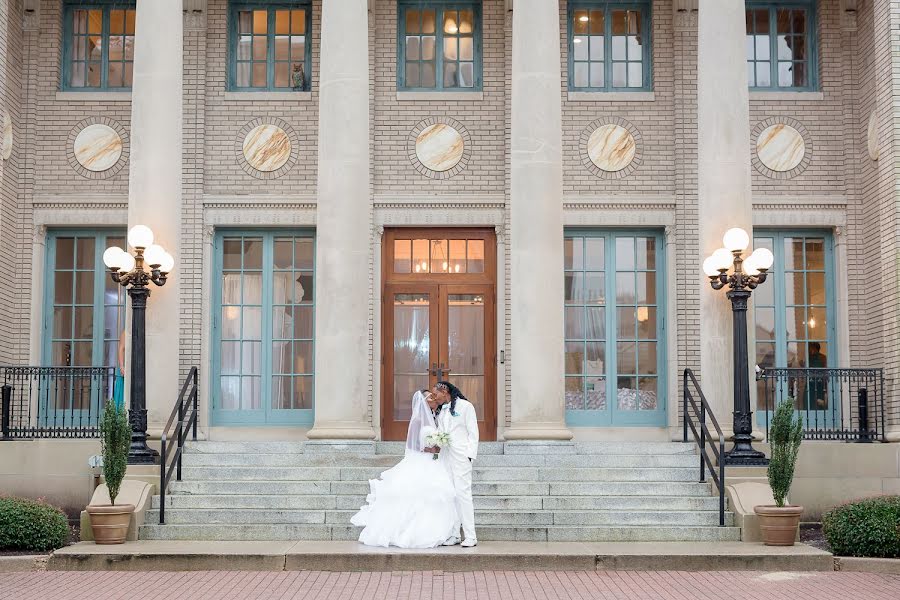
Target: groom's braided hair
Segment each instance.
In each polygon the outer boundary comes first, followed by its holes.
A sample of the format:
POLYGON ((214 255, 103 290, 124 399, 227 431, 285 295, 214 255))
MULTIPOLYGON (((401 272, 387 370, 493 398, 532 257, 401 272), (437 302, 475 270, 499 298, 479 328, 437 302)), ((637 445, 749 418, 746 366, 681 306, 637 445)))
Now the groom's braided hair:
POLYGON ((450 411, 453 416, 456 416, 455 408, 457 400, 458 399, 468 400, 457 387, 451 383, 446 381, 439 381, 436 385, 448 392, 451 397, 450 411))

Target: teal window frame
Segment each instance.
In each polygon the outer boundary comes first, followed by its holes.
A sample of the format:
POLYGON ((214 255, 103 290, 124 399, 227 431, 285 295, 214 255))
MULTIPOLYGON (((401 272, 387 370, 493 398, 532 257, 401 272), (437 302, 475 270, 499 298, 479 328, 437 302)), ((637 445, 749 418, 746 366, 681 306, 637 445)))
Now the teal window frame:
MULTIPOLYGON (((590 1, 569 2, 567 11, 568 90, 575 92, 639 92, 652 91, 653 86, 652 58, 653 54, 652 3, 648 0, 633 0, 629 2, 608 2, 594 0, 590 1), (613 10, 640 11, 642 35, 646 35, 646 43, 641 44, 642 86, 613 86, 613 63, 639 62, 635 60, 630 60, 626 43, 626 60, 613 59, 612 20, 609 16, 613 10), (575 36, 574 26, 575 12, 584 11, 604 11, 603 59, 590 61, 590 48, 587 61, 575 60, 575 36), (590 77, 590 63, 604 63, 604 86, 575 86, 575 63, 587 63, 590 77)), ((600 37, 588 35, 579 37, 600 37)), ((628 77, 626 72, 626 83, 628 77)))
MULTIPOLYGON (((445 92, 449 91, 462 93, 479 92, 483 89, 482 3, 469 0, 456 1, 448 0, 398 0, 397 9, 397 91, 432 92, 445 92), (459 11, 462 10, 473 10, 473 58, 474 84, 470 87, 445 87, 443 77, 445 60, 443 49, 444 45, 443 16, 444 11, 459 11), (435 87, 408 86, 406 82, 406 36, 406 12, 411 9, 416 10, 432 9, 436 11, 435 24, 435 87)), ((420 65, 428 61, 418 60, 420 65)))
MULTIPOLYGON (((273 2, 262 0, 247 0, 233 1, 229 1, 228 25, 228 66, 227 87, 229 91, 250 92, 297 92, 310 91, 312 75, 312 0, 284 0, 273 2), (276 62, 275 55, 275 13, 279 10, 290 10, 293 9, 305 9, 304 85, 300 88, 275 86, 275 66, 276 62), (267 86, 237 86, 237 70, 238 62, 237 55, 239 12, 244 11, 267 10, 266 78, 267 86)), ((263 61, 250 59, 252 82, 252 64, 263 61)), ((294 61, 288 61, 289 65, 294 61)))
MULTIPOLYGON (((212 392, 211 419, 212 425, 227 426, 277 426, 281 425, 312 426, 314 420, 315 386, 315 268, 316 238, 313 230, 305 229, 222 229, 217 231, 214 240, 214 255, 211 286, 212 290, 212 367, 210 371, 210 388, 212 392), (223 327, 222 318, 223 304, 224 240, 239 238, 259 238, 263 241, 261 270, 262 280, 261 304, 260 400, 258 409, 223 409, 221 392, 223 327), (273 333, 273 317, 275 305, 273 295, 275 266, 274 247, 275 238, 311 238, 313 252, 311 269, 294 268, 289 270, 311 274, 313 281, 312 301, 306 305, 312 306, 312 338, 291 338, 291 341, 312 342, 312 359, 309 373, 292 373, 287 376, 309 376, 312 383, 311 409, 272 409, 273 387, 273 378, 283 374, 274 372, 272 347, 276 339, 273 333)), ((243 344, 245 340, 242 331, 239 338, 225 338, 224 341, 238 340, 243 344)), ((257 305, 244 302, 242 297, 240 307, 257 305)), ((246 272, 242 264, 241 273, 246 272)), ((225 373, 226 377, 235 375, 225 373)))
MULTIPOLYGON (((120 0, 64 0, 62 15, 62 24, 61 79, 59 87, 61 91, 95 92, 114 91, 131 91, 131 86, 108 86, 109 75, 110 21, 110 10, 136 10, 136 3, 120 0), (101 85, 96 87, 86 86, 73 86, 69 83, 72 75, 75 37, 74 28, 74 15, 76 10, 103 10, 101 64, 101 85)), ((84 63, 86 68, 89 63, 86 56, 84 63)), ((122 60, 117 62, 127 63, 131 62, 122 60)), ((85 82, 87 82, 87 72, 85 72, 85 82)))
POLYGON ((819 87, 818 64, 818 22, 817 5, 815 0, 792 0, 788 1, 770 0, 746 0, 746 13, 752 10, 769 9, 769 29, 768 60, 756 60, 758 50, 755 43, 751 43, 749 39, 751 33, 747 32, 747 42, 746 46, 749 89, 753 91, 817 91, 819 87), (807 58, 802 61, 778 60, 777 10, 806 10, 806 23, 805 42, 807 50, 807 58), (782 86, 778 84, 778 71, 780 62, 792 62, 806 65, 807 73, 807 86, 782 86), (756 79, 755 67, 751 72, 751 67, 769 62, 770 86, 755 85, 756 79))
MULTIPOLYGON (((769 278, 754 293, 754 323, 758 310, 774 308, 775 317, 774 324, 775 368, 787 368, 788 344, 794 342, 806 344, 813 342, 825 343, 826 349, 826 368, 836 368, 839 364, 839 349, 837 343, 835 292, 836 282, 833 237, 832 232, 825 230, 791 230, 762 229, 754 231, 754 248, 761 246, 759 239, 772 239, 775 259, 769 278), (788 337, 787 314, 788 309, 801 306, 806 308, 807 304, 787 304, 788 295, 786 289, 786 273, 804 273, 804 296, 806 292, 808 273, 824 273, 825 291, 825 313, 827 324, 824 336, 810 338, 809 325, 805 319, 806 337, 794 339, 788 337), (787 270, 785 264, 785 241, 792 238, 820 238, 825 241, 823 271, 804 268, 787 270), (773 303, 762 300, 770 295, 761 295, 762 286, 771 286, 773 303)), ((832 395, 830 401, 835 403, 835 414, 830 409, 820 411, 810 410, 810 414, 818 412, 819 422, 824 423, 839 417, 841 409, 840 399, 832 395)), ((757 421, 762 425, 765 421, 764 398, 757 398, 757 421)), ((754 361, 758 360, 759 355, 757 350, 761 344, 772 343, 755 336, 754 361)))
MULTIPOLYGON (((602 341, 606 360, 603 373, 606 398, 606 410, 581 409, 566 409, 566 424, 575 427, 642 426, 667 426, 668 383, 666 293, 667 280, 664 232, 654 229, 565 229, 565 239, 602 240, 604 249, 603 262, 604 283, 603 287, 605 312, 604 317, 605 337, 602 341), (618 374, 617 345, 619 339, 617 309, 626 309, 635 307, 635 338, 623 337, 623 343, 640 340, 656 342, 656 358, 657 404, 654 410, 626 410, 618 408, 617 385, 618 374), (616 299, 617 277, 609 274, 628 273, 642 273, 651 271, 656 273, 656 297, 654 303, 624 303, 620 306, 616 299), (635 265, 630 269, 616 269, 616 239, 629 238, 651 238, 655 240, 655 269, 642 269, 635 265), (640 338, 638 333, 639 319, 637 305, 656 309, 656 338, 640 338)), ((585 265, 582 269, 563 268, 565 273, 577 273, 600 272, 585 265)), ((583 302, 565 302, 567 308, 589 307, 587 300, 583 302)), ((568 338, 564 332, 565 343, 589 342, 588 338, 568 338)), ((563 377, 579 378, 577 373, 564 373, 563 377)), ((585 386, 591 375, 582 374, 585 386)), ((637 344, 635 344, 636 361, 639 365, 637 344)), ((587 388, 583 386, 582 391, 587 399, 587 388)), ((655 375, 644 373, 651 378, 655 375)), ((643 376, 635 374, 635 379, 643 376)))

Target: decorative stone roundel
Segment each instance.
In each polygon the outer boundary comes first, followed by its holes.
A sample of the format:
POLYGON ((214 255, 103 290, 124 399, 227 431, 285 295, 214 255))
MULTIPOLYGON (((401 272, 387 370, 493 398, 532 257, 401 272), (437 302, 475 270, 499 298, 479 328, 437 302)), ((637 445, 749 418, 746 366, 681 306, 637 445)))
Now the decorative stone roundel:
POLYGON ((755 168, 764 175, 774 179, 787 179, 804 172, 811 159, 811 150, 810 137, 806 129, 796 120, 786 117, 774 117, 763 121, 755 126, 753 134, 754 151, 753 163, 755 168))
POLYGON ((869 118, 867 133, 867 148, 870 159, 874 161, 879 160, 880 153, 878 143, 877 113, 873 110, 869 118))
POLYGON ((13 143, 13 130, 10 115, 4 108, 2 119, 2 129, 0 129, 0 157, 3 160, 9 160, 11 156, 13 143))
POLYGON ((608 179, 622 178, 632 173, 642 162, 642 139, 640 131, 631 123, 623 119, 612 117, 605 117, 597 120, 588 125, 581 134, 582 164, 599 178, 608 179))
POLYGON ((410 160, 419 173, 433 179, 448 179, 465 169, 471 154, 470 134, 462 124, 449 117, 433 117, 420 122, 411 132, 409 137, 408 154, 410 160))
POLYGON ((117 174, 128 161, 128 135, 123 126, 114 120, 104 117, 91 117, 80 122, 69 133, 67 146, 68 160, 73 169, 84 177, 90 179, 107 179, 117 174))
POLYGON ((297 162, 299 153, 299 139, 293 128, 286 122, 280 119, 267 117, 254 119, 242 127, 235 140, 235 147, 238 163, 247 174, 260 179, 272 179, 280 177, 287 173, 297 162))

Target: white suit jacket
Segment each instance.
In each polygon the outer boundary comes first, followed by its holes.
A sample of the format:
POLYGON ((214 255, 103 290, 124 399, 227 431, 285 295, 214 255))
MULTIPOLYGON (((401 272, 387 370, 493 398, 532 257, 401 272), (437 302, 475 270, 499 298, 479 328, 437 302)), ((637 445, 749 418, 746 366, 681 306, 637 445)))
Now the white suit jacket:
POLYGON ((478 424, 474 406, 465 399, 457 399, 455 411, 457 416, 451 415, 449 402, 444 405, 438 415, 438 425, 440 430, 450 435, 450 449, 453 454, 460 453, 473 460, 477 457, 479 438, 478 424))

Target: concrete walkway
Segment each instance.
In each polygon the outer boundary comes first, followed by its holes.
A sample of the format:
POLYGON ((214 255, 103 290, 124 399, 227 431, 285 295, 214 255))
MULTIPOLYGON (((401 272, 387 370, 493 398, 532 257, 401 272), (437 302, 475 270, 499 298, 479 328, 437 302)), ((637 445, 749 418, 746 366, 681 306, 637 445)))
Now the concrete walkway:
POLYGON ((539 570, 550 571, 637 570, 644 571, 680 570, 685 571, 753 570, 764 571, 830 571, 834 569, 833 557, 828 553, 803 544, 788 548, 768 547, 758 544, 734 542, 671 542, 607 543, 485 542, 472 549, 456 547, 427 550, 411 550, 372 548, 353 542, 220 542, 138 541, 116 546, 99 546, 92 543, 81 543, 56 551, 49 560, 47 570, 66 571, 192 571, 215 570, 251 571, 429 571, 539 570))
POLYGON ((598 572, 508 571, 481 571, 465 573, 425 572, 349 573, 313 571, 270 573, 205 571, 189 573, 32 573, 0 574, 0 600, 116 600, 142 598, 171 598, 197 600, 407 600, 544 600, 713 600, 724 598, 732 600, 896 600, 900 595, 900 577, 882 574, 829 572, 780 572, 766 573, 742 571, 693 572, 602 571, 598 572))

